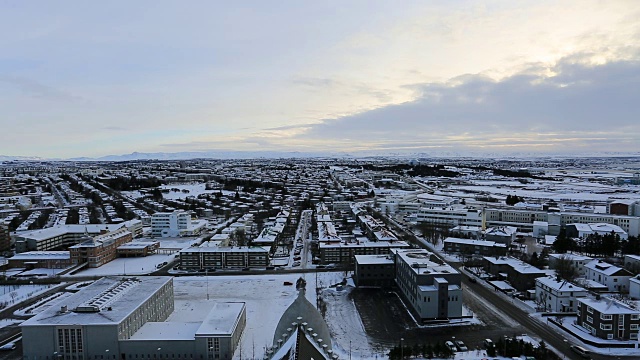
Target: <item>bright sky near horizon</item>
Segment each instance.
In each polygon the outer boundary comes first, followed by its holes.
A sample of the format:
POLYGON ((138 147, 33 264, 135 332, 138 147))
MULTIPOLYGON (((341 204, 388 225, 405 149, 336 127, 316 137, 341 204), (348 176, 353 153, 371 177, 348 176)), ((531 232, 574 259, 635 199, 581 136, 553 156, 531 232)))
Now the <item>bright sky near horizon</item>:
POLYGON ((214 150, 337 151, 377 150, 395 152, 468 151, 552 153, 557 152, 640 151, 640 1, 553 0, 511 1, 291 1, 31 1, 7 0, 0 7, 0 155, 55 157, 100 156, 133 152, 166 152, 214 150))

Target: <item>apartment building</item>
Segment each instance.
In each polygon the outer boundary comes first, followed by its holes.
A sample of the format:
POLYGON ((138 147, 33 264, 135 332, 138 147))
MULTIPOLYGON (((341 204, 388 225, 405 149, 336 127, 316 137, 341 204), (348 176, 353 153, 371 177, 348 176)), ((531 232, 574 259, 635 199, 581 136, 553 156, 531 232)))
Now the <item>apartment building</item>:
POLYGON ((444 251, 450 253, 454 253, 466 255, 491 256, 505 256, 507 252, 507 245, 503 243, 498 243, 494 241, 477 240, 449 237, 443 241, 444 247, 444 251))
POLYGON ((133 238, 132 233, 125 229, 119 229, 113 232, 107 232, 94 237, 86 236, 79 244, 69 247, 70 256, 73 264, 87 263, 90 268, 96 268, 111 261, 117 257, 117 248, 124 244, 131 242, 133 238))
POLYGON ((462 299, 461 274, 451 266, 438 259, 434 254, 422 249, 414 249, 410 250, 393 250, 396 267, 396 281, 401 296, 410 310, 419 321, 423 322, 433 320, 443 320, 462 317, 462 299))
POLYGON ((125 229, 132 233, 132 236, 135 237, 142 233, 142 223, 138 220, 133 220, 118 224, 92 224, 80 225, 74 224, 41 229, 20 233, 15 236, 16 242, 16 252, 37 251, 44 251, 65 249, 82 241, 86 240, 85 235, 96 236, 105 232, 113 232, 119 229, 125 229))
POLYGON ((640 310, 635 310, 621 303, 611 299, 602 299, 580 298, 578 301, 578 314, 577 325, 581 326, 598 338, 610 340, 637 340, 640 327, 640 310))
POLYGON ((151 220, 151 224, 152 236, 157 237, 172 237, 193 236, 197 235, 205 229, 206 221, 202 220, 198 221, 192 221, 191 216, 188 212, 177 210, 173 212, 159 212, 152 215, 151 220))
POLYGON ((419 223, 426 223, 435 225, 451 227, 458 226, 477 226, 479 227, 483 225, 482 214, 482 210, 469 209, 463 206, 459 205, 445 208, 420 208, 416 216, 416 221, 419 223))
POLYGON ((180 264, 180 269, 191 270, 203 270, 208 269, 212 270, 221 269, 266 268, 269 264, 269 254, 267 249, 256 246, 252 247, 240 246, 216 246, 212 247, 196 247, 184 249, 179 252, 180 264))
POLYGON ((563 280, 547 277, 536 278, 536 303, 548 312, 576 312, 578 306, 577 299, 582 298, 587 296, 588 292, 587 290, 563 280))
POLYGON ((601 260, 595 260, 584 265, 586 272, 586 279, 594 281, 607 287, 607 290, 611 292, 621 292, 625 293, 629 291, 629 282, 633 275, 632 273, 627 270, 605 262, 601 260))
POLYGON ((60 307, 47 309, 21 324, 24 359, 53 359, 76 360, 105 359, 119 360, 164 358, 169 359, 231 359, 246 324, 246 309, 244 303, 220 303, 214 305, 208 314, 202 314, 202 321, 196 322, 166 321, 171 317, 180 318, 179 314, 174 314, 173 277, 145 277, 144 281, 136 278, 104 277, 60 302, 60 307))
POLYGON ((321 264, 337 264, 351 266, 355 264, 355 255, 384 255, 388 254, 394 249, 405 249, 410 247, 405 241, 395 241, 391 242, 381 241, 369 241, 365 238, 354 241, 345 241, 333 243, 319 243, 319 255, 321 264))

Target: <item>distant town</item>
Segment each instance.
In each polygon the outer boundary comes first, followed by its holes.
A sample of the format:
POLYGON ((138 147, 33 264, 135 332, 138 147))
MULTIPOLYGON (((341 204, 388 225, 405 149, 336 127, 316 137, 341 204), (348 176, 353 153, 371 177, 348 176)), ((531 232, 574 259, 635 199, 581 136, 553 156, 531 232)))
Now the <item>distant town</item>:
POLYGON ((634 157, 503 159, 443 158, 318 158, 95 161, 65 161, 17 160, 0 162, 0 266, 0 359, 54 360, 209 359, 634 359, 640 358, 640 158, 634 157))

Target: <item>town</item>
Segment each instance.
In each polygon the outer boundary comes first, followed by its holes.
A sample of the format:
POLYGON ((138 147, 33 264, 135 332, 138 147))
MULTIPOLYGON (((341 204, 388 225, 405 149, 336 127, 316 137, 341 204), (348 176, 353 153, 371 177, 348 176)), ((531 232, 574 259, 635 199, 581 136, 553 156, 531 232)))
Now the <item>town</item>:
POLYGON ((640 163, 635 157, 514 159, 428 158, 409 159, 385 157, 341 158, 217 159, 105 161, 6 161, 0 164, 0 242, 2 269, 0 356, 4 359, 286 359, 363 359, 386 358, 526 359, 635 358, 639 352, 640 312, 640 163))

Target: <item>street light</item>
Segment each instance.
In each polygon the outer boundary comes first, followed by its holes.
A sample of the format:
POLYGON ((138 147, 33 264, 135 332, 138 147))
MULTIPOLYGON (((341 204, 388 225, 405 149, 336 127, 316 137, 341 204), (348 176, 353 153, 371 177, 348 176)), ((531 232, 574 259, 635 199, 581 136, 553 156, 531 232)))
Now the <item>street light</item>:
POLYGON ((401 355, 401 359, 404 359, 403 352, 403 344, 404 338, 400 338, 400 347, 401 355))

